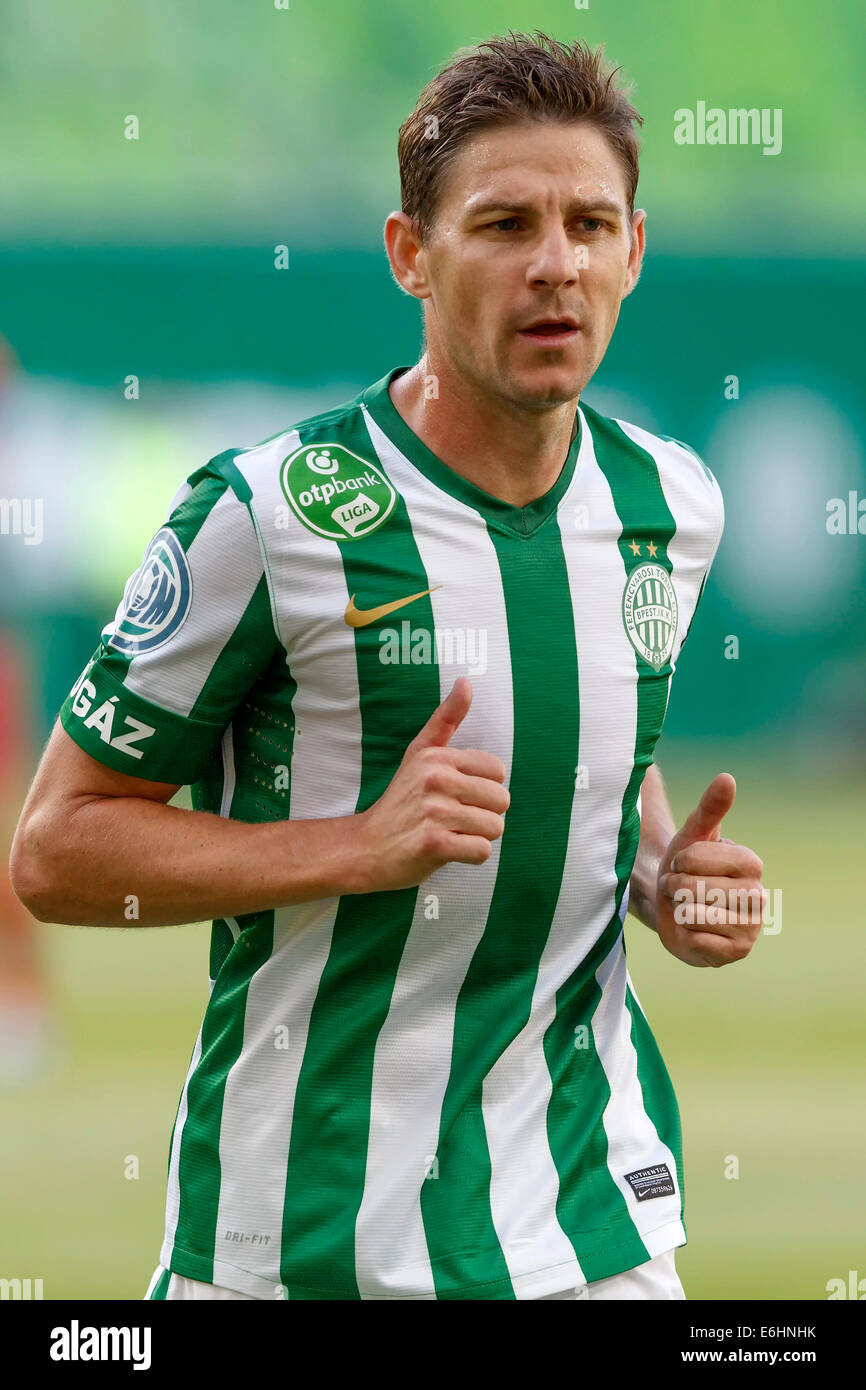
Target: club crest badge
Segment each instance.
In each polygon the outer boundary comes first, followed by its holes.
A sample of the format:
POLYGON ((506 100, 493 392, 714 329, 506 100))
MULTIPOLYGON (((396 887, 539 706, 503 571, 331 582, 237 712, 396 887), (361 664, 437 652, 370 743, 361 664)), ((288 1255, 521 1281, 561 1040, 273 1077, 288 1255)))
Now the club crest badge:
POLYGON ((622 604, 623 620, 627 634, 637 653, 657 671, 670 659, 676 635, 678 619, 678 602, 669 573, 661 564, 645 563, 637 566, 631 571, 624 590, 622 604))

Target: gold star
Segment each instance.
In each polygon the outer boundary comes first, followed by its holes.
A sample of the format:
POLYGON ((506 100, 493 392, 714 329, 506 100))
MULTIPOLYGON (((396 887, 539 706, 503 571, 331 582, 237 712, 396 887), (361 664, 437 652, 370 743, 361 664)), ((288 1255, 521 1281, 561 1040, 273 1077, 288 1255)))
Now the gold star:
POLYGON ((656 554, 657 548, 651 540, 648 544, 648 551, 651 558, 655 558, 656 554))
POLYGON ((632 549, 633 555, 637 556, 641 554, 639 544, 633 540, 630 544, 630 548, 632 549))

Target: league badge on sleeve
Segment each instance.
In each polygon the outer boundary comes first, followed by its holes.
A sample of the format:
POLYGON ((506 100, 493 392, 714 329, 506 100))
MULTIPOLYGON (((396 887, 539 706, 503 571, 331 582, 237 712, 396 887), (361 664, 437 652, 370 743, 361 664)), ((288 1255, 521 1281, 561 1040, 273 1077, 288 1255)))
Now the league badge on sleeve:
POLYGON ((188 615, 192 598, 192 581, 187 559, 175 533, 166 526, 158 532, 149 545, 142 564, 127 584, 122 603, 107 643, 125 655, 134 656, 155 650, 169 640, 180 628, 188 615))

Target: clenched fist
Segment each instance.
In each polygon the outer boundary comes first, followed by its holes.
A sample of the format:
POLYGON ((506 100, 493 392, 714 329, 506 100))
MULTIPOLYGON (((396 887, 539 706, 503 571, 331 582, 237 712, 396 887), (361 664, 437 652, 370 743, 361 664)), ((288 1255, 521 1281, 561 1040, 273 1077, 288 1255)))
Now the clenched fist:
POLYGON ((731 774, 720 773, 710 784, 680 830, 672 837, 658 870, 656 924, 659 936, 667 949, 681 960, 696 966, 721 966, 745 958, 760 935, 763 911, 768 895, 762 885, 763 863, 750 848, 720 836, 721 822, 733 805, 737 786, 731 774))
POLYGON ((503 834, 510 794, 504 785, 507 770, 500 758, 483 750, 450 748, 449 742, 469 711, 473 694, 470 680, 460 676, 449 694, 407 748, 400 765, 386 791, 374 805, 357 817, 370 867, 370 892, 414 887, 447 862, 482 864, 492 855, 492 843, 503 834))

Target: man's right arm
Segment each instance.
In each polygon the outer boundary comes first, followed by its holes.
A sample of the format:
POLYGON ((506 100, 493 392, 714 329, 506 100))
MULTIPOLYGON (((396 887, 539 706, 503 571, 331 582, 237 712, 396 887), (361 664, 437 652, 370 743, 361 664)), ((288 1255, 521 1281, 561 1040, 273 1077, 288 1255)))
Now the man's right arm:
POLYGON ((179 786, 137 778, 106 767, 81 749, 58 723, 50 738, 20 818, 10 864, 13 889, 32 914, 43 921, 92 926, 163 926, 240 915, 348 894, 415 886, 446 862, 483 863, 492 853, 492 842, 502 834, 508 799, 503 762, 488 752, 447 746, 471 704, 471 684, 463 677, 409 746, 393 780, 379 801, 363 813, 342 818, 251 824, 167 805, 179 786))

